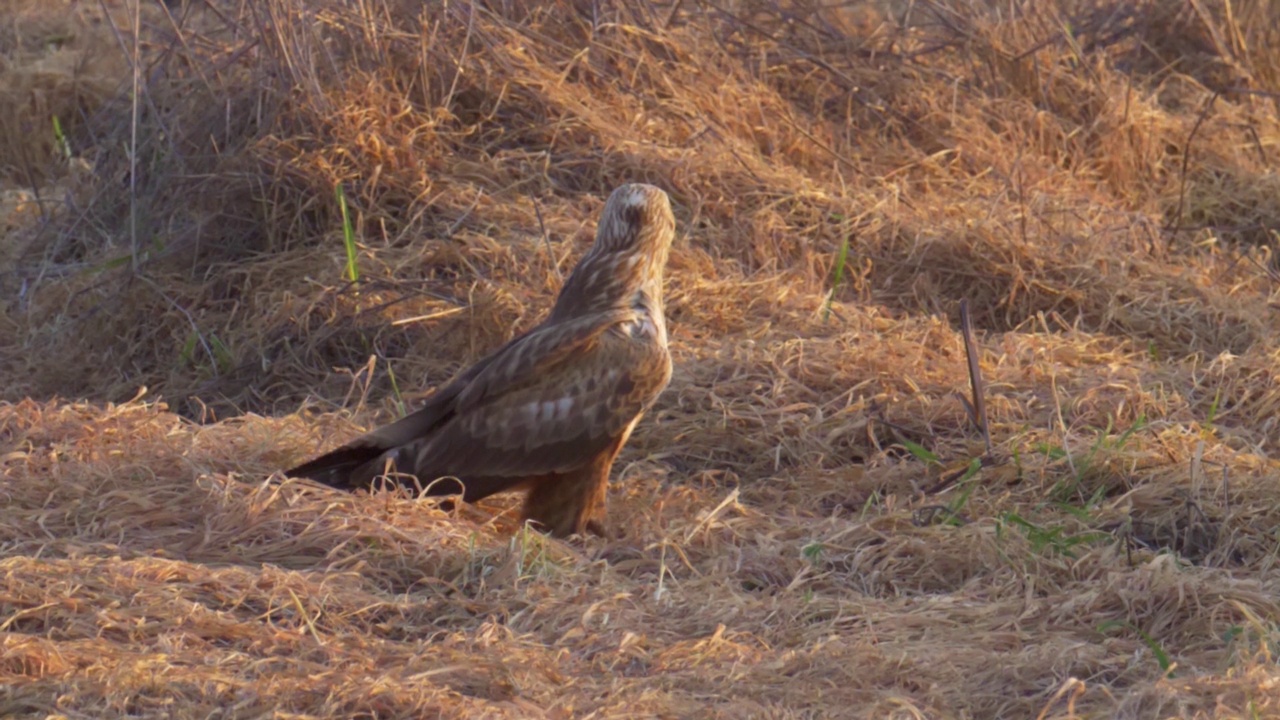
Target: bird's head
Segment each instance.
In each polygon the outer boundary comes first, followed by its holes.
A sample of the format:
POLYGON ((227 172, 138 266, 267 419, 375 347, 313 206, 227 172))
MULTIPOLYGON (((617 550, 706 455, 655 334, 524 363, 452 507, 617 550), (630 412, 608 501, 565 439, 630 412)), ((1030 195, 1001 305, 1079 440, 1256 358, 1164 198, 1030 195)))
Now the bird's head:
POLYGON ((612 192, 605 205, 598 225, 596 238, 590 254, 639 252, 651 254, 668 250, 674 237, 674 219, 669 199, 664 191, 652 185, 637 183, 623 184, 612 192))
POLYGON ((664 191, 652 185, 632 183, 620 186, 612 192, 605 205, 598 224, 596 238, 591 248, 574 269, 562 290, 554 312, 562 316, 584 311, 632 305, 637 293, 644 293, 660 310, 663 272, 675 234, 675 223, 669 198, 664 191))

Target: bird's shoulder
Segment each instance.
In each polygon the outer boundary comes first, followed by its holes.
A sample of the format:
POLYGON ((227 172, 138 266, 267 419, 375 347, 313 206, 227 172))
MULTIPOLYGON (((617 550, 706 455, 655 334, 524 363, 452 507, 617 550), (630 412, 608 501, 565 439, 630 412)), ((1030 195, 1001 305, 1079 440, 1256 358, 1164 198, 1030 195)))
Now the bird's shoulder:
POLYGON ((572 368, 589 364, 603 356, 617 355, 621 349, 619 341, 624 336, 615 329, 636 321, 636 313, 629 309, 585 314, 553 322, 545 322, 514 339, 482 361, 483 366, 461 378, 461 387, 456 398, 456 406, 461 409, 475 406, 504 393, 539 384, 572 368))

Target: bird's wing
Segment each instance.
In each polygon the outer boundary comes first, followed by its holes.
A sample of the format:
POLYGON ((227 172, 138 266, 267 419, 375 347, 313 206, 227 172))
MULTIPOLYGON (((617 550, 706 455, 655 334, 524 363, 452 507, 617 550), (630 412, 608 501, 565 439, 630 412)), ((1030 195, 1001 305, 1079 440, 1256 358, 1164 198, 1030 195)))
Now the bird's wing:
POLYGON ((397 467, 426 481, 444 475, 466 478, 522 478, 569 471, 587 462, 623 435, 666 385, 671 375, 671 361, 665 346, 653 336, 637 336, 631 331, 637 321, 633 311, 618 311, 605 322, 588 323, 571 321, 551 326, 528 344, 494 360, 456 397, 454 416, 431 435, 397 452, 397 467))
MULTIPOLYGON (((526 391, 546 379, 549 369, 576 365, 579 358, 592 354, 601 336, 609 329, 632 319, 633 311, 609 311, 550 325, 539 326, 516 338, 472 366, 452 381, 428 397, 423 407, 395 422, 372 431, 334 450, 286 472, 289 476, 306 477, 331 486, 346 489, 363 487, 384 470, 388 459, 395 460, 397 471, 416 475, 425 480, 446 474, 457 475, 462 473, 452 469, 435 462, 424 463, 417 458, 441 430, 452 425, 462 416, 471 418, 503 411, 490 408, 495 399, 512 392, 526 391)), ((441 452, 440 457, 451 458, 455 452, 441 452)))

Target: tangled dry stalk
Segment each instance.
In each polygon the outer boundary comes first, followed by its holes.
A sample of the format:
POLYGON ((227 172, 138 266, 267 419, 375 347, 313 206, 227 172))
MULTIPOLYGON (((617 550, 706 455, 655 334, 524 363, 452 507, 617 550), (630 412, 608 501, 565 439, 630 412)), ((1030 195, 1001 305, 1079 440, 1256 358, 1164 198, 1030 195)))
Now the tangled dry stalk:
POLYGON ((805 2, 437 2, 401 0, 198 0, 158 3, 15 0, 0 10, 0 432, 0 717, 495 717, 1238 718, 1280 714, 1277 413, 1276 233, 1280 225, 1280 18, 1266 0, 858 3, 827 7, 805 2), (342 496, 270 474, 389 416, 544 313, 611 187, 628 180, 657 183, 673 196, 680 228, 666 291, 677 375, 617 465, 608 540, 563 543, 515 529, 508 500, 447 512, 400 495, 342 496), (969 380, 958 312, 963 299, 972 310, 993 450, 965 411, 969 380), (349 264, 335 185, 350 208, 354 260, 349 264))

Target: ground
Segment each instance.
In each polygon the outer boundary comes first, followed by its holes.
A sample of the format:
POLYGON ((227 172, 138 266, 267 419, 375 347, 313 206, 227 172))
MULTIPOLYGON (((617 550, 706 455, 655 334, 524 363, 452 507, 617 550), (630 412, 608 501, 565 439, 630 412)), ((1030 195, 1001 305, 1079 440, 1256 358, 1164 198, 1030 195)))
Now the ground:
POLYGON ((1277 231, 1280 221, 1280 16, 1264 0, 845 3, 522 3, 284 0, 263 3, 16 0, 0 10, 0 717, 90 718, 447 717, 1265 718, 1280 715, 1280 503, 1277 231), (277 472, 404 412, 459 369, 539 320, 588 242, 608 191, 627 180, 655 183, 671 194, 679 229, 665 288, 676 375, 614 467, 607 538, 556 540, 516 527, 513 497, 452 509, 391 492, 345 496, 277 472), (971 381, 960 304, 967 303, 982 390, 971 381))

